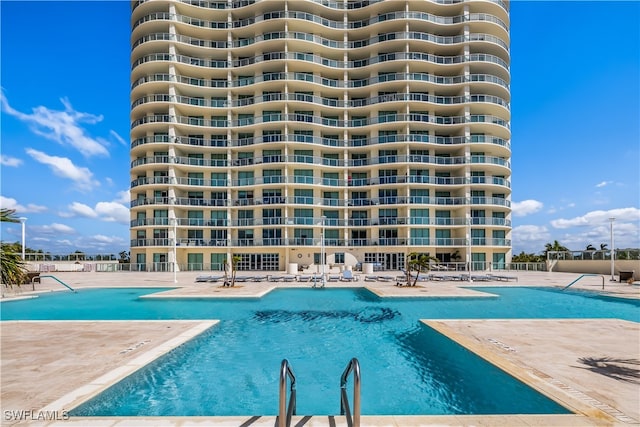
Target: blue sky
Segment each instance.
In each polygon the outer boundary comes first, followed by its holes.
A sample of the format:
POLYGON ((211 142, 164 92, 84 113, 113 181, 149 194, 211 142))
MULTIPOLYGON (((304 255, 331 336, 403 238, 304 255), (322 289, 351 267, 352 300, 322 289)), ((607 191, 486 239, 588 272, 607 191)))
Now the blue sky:
MULTIPOLYGON (((543 251, 545 243, 555 240, 575 251, 610 241, 609 218, 614 216, 615 247, 640 247, 640 2, 515 1, 511 4, 513 253, 543 251)), ((128 249, 129 127, 129 3, 125 1, 89 2, 0 1, 1 24, 1 172, 0 205, 28 218, 26 223, 27 247, 64 254, 78 249, 90 253, 116 253, 128 249)), ((20 224, 2 224, 2 241, 21 241, 20 224)))

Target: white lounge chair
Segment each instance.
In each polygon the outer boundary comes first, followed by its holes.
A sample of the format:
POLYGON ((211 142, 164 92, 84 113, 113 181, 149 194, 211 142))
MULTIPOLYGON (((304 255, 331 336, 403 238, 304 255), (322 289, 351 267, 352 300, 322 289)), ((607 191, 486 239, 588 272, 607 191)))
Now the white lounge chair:
POLYGON ((350 282, 354 280, 355 280, 354 277, 353 272, 350 270, 346 270, 342 273, 342 277, 340 279, 341 281, 350 282))

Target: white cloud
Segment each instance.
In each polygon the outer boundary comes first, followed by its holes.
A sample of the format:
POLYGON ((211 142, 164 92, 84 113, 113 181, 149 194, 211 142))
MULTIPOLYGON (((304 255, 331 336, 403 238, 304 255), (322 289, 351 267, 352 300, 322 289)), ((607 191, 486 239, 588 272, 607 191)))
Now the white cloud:
POLYGON ((30 125, 34 133, 61 144, 73 147, 83 155, 88 157, 97 155, 109 157, 109 153, 105 146, 107 142, 100 138, 91 138, 81 124, 94 124, 102 121, 103 117, 83 112, 75 111, 67 99, 60 99, 65 108, 63 111, 53 110, 43 106, 34 107, 31 114, 20 112, 11 107, 3 92, 0 92, 0 100, 2 111, 30 125))
POLYGON ((536 200, 529 200, 525 200, 521 202, 512 202, 512 211, 515 216, 524 216, 535 213, 539 211, 543 208, 543 203, 536 200))
POLYGON ((519 241, 537 241, 541 239, 543 240, 549 238, 549 234, 548 230, 545 226, 529 225, 522 225, 513 228, 513 234, 515 238, 516 234, 519 241))
POLYGON ((551 238, 548 230, 545 226, 529 225, 523 225, 512 228, 512 244, 515 255, 523 251, 527 253, 538 253, 544 250, 544 246, 551 238))
POLYGON ((34 231, 44 234, 75 234, 75 229, 66 225, 58 223, 54 223, 50 225, 46 225, 34 226, 32 227, 34 231))
POLYGON ((95 235, 90 237, 97 242, 100 242, 109 244, 122 240, 116 237, 110 237, 102 235, 95 235))
POLYGON ((108 250, 105 248, 112 248, 111 253, 115 247, 121 247, 120 251, 121 250, 126 249, 128 250, 129 242, 124 239, 120 237, 115 236, 97 235, 93 235, 85 239, 85 242, 88 247, 101 251, 108 250))
POLYGON ((120 203, 128 205, 130 202, 130 194, 129 190, 125 190, 117 193, 117 196, 114 202, 120 203))
POLYGON ((58 214, 63 217, 72 217, 77 216, 89 218, 97 218, 106 222, 115 222, 123 224, 129 224, 130 220, 129 209, 124 205, 115 201, 111 202, 98 202, 93 208, 83 203, 75 202, 68 206, 69 211, 58 214))
POLYGON ((601 188, 606 186, 609 185, 613 184, 613 181, 603 181, 599 183, 594 187, 599 188, 601 188))
POLYGON ((122 145, 126 147, 128 144, 118 133, 113 130, 110 130, 110 135, 111 135, 122 145))
POLYGON ((562 229, 573 227, 582 227, 589 226, 591 227, 605 223, 609 223, 609 218, 616 218, 617 223, 618 222, 640 221, 640 209, 633 207, 623 208, 607 210, 607 211, 601 210, 593 211, 581 216, 568 219, 563 218, 551 221, 551 225, 555 228, 562 229))
POLYGON ((16 199, 0 196, 0 207, 8 209, 14 209, 17 214, 35 212, 35 213, 47 211, 48 207, 33 204, 29 204, 26 206, 19 204, 16 199))
POLYGON ((90 218, 96 218, 98 215, 92 208, 87 205, 77 202, 73 202, 69 207, 71 213, 80 216, 90 218))
POLYGON ((100 202, 96 204, 95 209, 96 213, 100 216, 102 220, 109 222, 116 222, 124 224, 128 224, 130 220, 129 209, 123 205, 119 203, 113 202, 100 202))
POLYGON ((0 155, 0 163, 2 166, 11 167, 17 167, 19 166, 24 162, 20 159, 4 155, 0 155))
POLYGON ((75 166, 70 159, 64 157, 50 156, 45 153, 32 149, 26 149, 28 155, 29 155, 37 161, 50 167, 54 174, 71 180, 75 182, 75 186, 79 189, 85 191, 91 190, 95 187, 100 185, 99 182, 93 179, 93 173, 87 168, 75 166))
MULTIPOLYGON (((44 237, 32 237, 28 240, 39 242, 50 242, 51 240, 50 238, 44 237)), ((25 246, 27 246, 26 244, 25 246)))

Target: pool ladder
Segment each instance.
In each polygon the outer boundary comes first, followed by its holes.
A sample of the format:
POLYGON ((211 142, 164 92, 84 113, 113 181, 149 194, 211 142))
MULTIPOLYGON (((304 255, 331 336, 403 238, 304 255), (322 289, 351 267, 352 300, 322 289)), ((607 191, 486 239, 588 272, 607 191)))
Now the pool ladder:
POLYGON ((341 377, 340 385, 341 393, 341 415, 345 415, 347 420, 347 425, 350 427, 360 427, 360 393, 361 383, 359 362, 358 362, 357 358, 352 358, 345 369, 341 377), (351 372, 353 372, 354 381, 353 398, 353 418, 351 414, 347 392, 347 383, 348 377, 351 372))
POLYGON ((296 379, 292 369, 287 360, 288 359, 284 359, 281 364, 279 387, 279 406, 278 427, 287 427, 291 425, 291 416, 296 414, 296 379), (290 391, 289 404, 287 408, 286 388, 287 379, 290 379, 290 391))
MULTIPOLYGON (((341 377, 340 384, 341 393, 340 400, 340 414, 346 416, 347 424, 350 427, 360 427, 360 394, 361 384, 359 363, 356 357, 350 360, 341 377), (347 385, 349 373, 353 373, 354 380, 353 399, 353 415, 352 415, 347 393, 347 385)), ((290 427, 292 416, 296 414, 296 380, 295 375, 286 358, 281 363, 279 387, 279 413, 277 423, 277 427, 290 427), (287 380, 290 380, 290 391, 289 402, 287 406, 286 388, 287 380)))

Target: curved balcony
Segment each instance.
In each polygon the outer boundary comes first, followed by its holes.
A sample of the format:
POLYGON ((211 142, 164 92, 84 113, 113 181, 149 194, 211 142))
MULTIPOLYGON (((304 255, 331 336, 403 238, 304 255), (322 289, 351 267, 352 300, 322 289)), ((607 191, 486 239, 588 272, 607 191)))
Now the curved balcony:
POLYGON ((211 159, 176 156, 154 156, 139 158, 132 161, 130 165, 132 169, 138 166, 153 164, 166 164, 211 167, 232 167, 253 166, 263 163, 283 162, 289 164, 304 164, 329 167, 354 167, 380 165, 401 164, 407 163, 412 164, 447 165, 458 166, 468 164, 496 165, 510 169, 510 163, 507 159, 488 155, 467 157, 463 156, 452 156, 446 157, 426 155, 395 155, 371 157, 362 159, 334 159, 317 156, 301 155, 284 155, 260 157, 237 159, 211 159))
POLYGON ((457 105, 471 103, 488 103, 495 104, 510 110, 509 104, 503 99, 497 96, 485 95, 457 96, 437 96, 420 93, 402 93, 379 95, 370 98, 344 101, 336 99, 298 93, 271 93, 248 98, 236 99, 230 102, 226 100, 212 100, 199 97, 177 96, 166 94, 152 94, 137 99, 131 104, 131 109, 146 103, 169 102, 193 106, 212 108, 243 107, 256 104, 277 101, 285 101, 306 103, 328 107, 345 108, 352 108, 365 107, 373 105, 397 102, 421 102, 440 105, 457 105))
MULTIPOLYGON (((332 179, 320 177, 310 177, 288 176, 275 176, 257 177, 227 180, 223 179, 206 179, 182 177, 144 177, 133 180, 130 185, 131 188, 146 185, 172 185, 206 187, 236 187, 275 184, 304 184, 318 186, 336 187, 341 188, 345 186, 352 187, 363 187, 393 184, 425 184, 443 186, 460 186, 470 184, 483 184, 510 188, 510 181, 504 178, 491 176, 487 177, 479 177, 475 176, 470 178, 462 177, 414 176, 399 175, 395 176, 375 177, 363 179, 332 179)), ((280 196, 267 199, 280 200, 280 196)))
MULTIPOLYGON (((463 238, 400 238, 347 239, 336 239, 324 238, 324 245, 330 247, 350 247, 403 246, 453 247, 467 247, 467 240, 463 238)), ((277 246, 321 246, 321 238, 304 237, 296 238, 257 238, 233 239, 199 239, 179 238, 175 241, 177 246, 193 246, 208 247, 219 246, 242 247, 277 246)), ((173 247, 174 240, 166 238, 158 239, 134 239, 130 240, 131 247, 173 247)), ((479 247, 493 246, 502 247, 511 247, 511 239, 479 238, 473 238, 470 246, 479 247)))
POLYGON ((251 17, 230 22, 224 21, 210 21, 193 18, 185 15, 162 12, 151 13, 140 18, 133 23, 132 30, 144 23, 157 20, 168 20, 196 27, 219 29, 225 29, 229 28, 238 29, 254 25, 266 21, 278 19, 299 20, 315 24, 323 28, 335 30, 355 30, 390 21, 408 19, 446 26, 458 25, 466 23, 489 23, 495 25, 508 34, 508 27, 504 21, 494 15, 483 13, 472 13, 468 15, 448 16, 440 16, 425 12, 414 12, 396 11, 379 14, 371 18, 360 20, 351 20, 346 23, 342 20, 334 21, 312 13, 292 10, 288 11, 281 10, 279 11, 271 11, 251 17))
POLYGON ((138 178, 134 180, 130 183, 130 187, 133 188, 138 186, 147 185, 170 185, 175 184, 175 180, 173 178, 166 176, 162 176, 158 177, 144 177, 138 178))
MULTIPOLYGON (((304 135, 290 134, 283 135, 269 135, 247 138, 227 140, 223 139, 209 139, 179 136, 171 138, 167 135, 148 136, 134 139, 131 143, 131 148, 147 144, 163 144, 172 143, 204 147, 242 147, 277 142, 304 143, 333 147, 360 147, 372 145, 391 143, 413 142, 436 145, 460 145, 469 143, 478 144, 489 144, 510 149, 510 141, 496 136, 488 135, 473 135, 469 138, 463 137, 445 137, 430 135, 403 134, 379 137, 352 139, 347 141, 340 139, 336 139, 304 135)), ((283 162, 285 159, 274 159, 272 155, 265 158, 263 156, 263 162, 283 162)))
POLYGON ((176 177, 175 182, 177 185, 184 186, 214 187, 227 187, 230 185, 230 181, 226 179, 206 179, 183 177, 176 177))
POLYGON ((231 44, 226 41, 222 41, 196 38, 179 34, 173 34, 166 32, 162 33, 157 33, 147 34, 137 39, 132 45, 132 50, 141 45, 150 42, 158 41, 177 42, 192 46, 217 49, 225 49, 231 47, 231 44))
POLYGON ((153 238, 151 239, 133 239, 129 242, 131 247, 155 247, 159 246, 168 247, 172 247, 174 243, 174 239, 164 238, 153 238))
POLYGON ((368 58, 348 61, 336 60, 314 54, 295 52, 269 52, 249 58, 237 59, 230 62, 225 59, 206 59, 179 54, 159 53, 145 55, 136 59, 132 65, 132 70, 143 64, 156 61, 171 61, 198 67, 223 69, 244 67, 259 64, 268 61, 280 60, 308 62, 337 70, 362 68, 390 61, 417 61, 442 66, 459 65, 469 63, 483 63, 496 65, 508 72, 508 65, 506 61, 495 55, 483 53, 479 54, 475 53, 467 55, 443 56, 420 52, 401 52, 381 54, 368 58))
MULTIPOLYGON (((247 7, 256 4, 256 0, 237 0, 228 5, 227 1, 216 0, 179 0, 181 3, 202 8, 215 9, 226 9, 230 6, 231 8, 236 9, 247 7)), ((327 8, 339 10, 355 10, 375 5, 380 3, 384 0, 374 0, 352 1, 347 2, 332 0, 314 0, 314 4, 316 4, 327 8)), ((465 0, 429 0, 430 3, 441 5, 454 5, 462 3, 465 0)), ((136 0, 131 7, 133 11, 141 4, 148 2, 150 0, 136 0)), ((501 6, 503 9, 508 10, 507 6, 503 0, 491 0, 491 2, 501 6)))
POLYGON ((137 218, 130 221, 130 227, 135 227, 156 226, 164 226, 168 227, 170 224, 169 218, 165 217, 161 218, 137 218))
MULTIPOLYGON (((343 80, 328 79, 320 76, 300 73, 269 72, 254 77, 249 81, 242 79, 228 81, 224 79, 211 80, 165 73, 160 73, 143 76, 132 83, 131 89, 143 84, 153 82, 174 82, 200 88, 215 88, 240 87, 248 85, 281 80, 309 82, 330 88, 359 88, 392 82, 404 83, 414 81, 422 83, 430 83, 436 85, 461 85, 469 83, 486 83, 498 85, 505 89, 505 94, 508 95, 509 86, 506 81, 494 75, 488 74, 471 74, 467 76, 441 76, 425 73, 397 73, 387 74, 365 79, 348 80, 346 85, 343 80)), ((419 87, 423 89, 424 85, 419 87)))
POLYGON ((242 121, 237 120, 229 122, 225 119, 208 119, 183 116, 157 115, 145 116, 133 121, 131 125, 132 129, 142 124, 163 122, 168 123, 174 123, 199 127, 221 128, 246 126, 270 122, 278 122, 282 121, 307 123, 330 127, 344 127, 359 128, 383 123, 404 122, 414 122, 429 123, 439 125, 461 125, 467 123, 482 123, 501 126, 509 130, 510 126, 508 121, 500 117, 491 115, 451 116, 434 116, 413 113, 407 114, 397 114, 367 118, 352 119, 347 121, 318 116, 303 114, 283 114, 279 113, 265 115, 256 117, 252 120, 246 119, 242 121))
MULTIPOLYGON (((469 219, 465 217, 446 218, 430 217, 404 217, 382 217, 344 220, 332 218, 323 220, 325 227, 360 227, 402 225, 421 225, 451 227, 449 226, 464 227, 469 226, 469 219)), ((310 217, 298 217, 276 218, 267 217, 263 218, 233 219, 177 218, 177 225, 181 227, 209 228, 214 227, 245 227, 249 226, 294 225, 317 226, 322 223, 322 218, 310 217)), ((130 222, 131 227, 155 227, 159 226, 170 227, 174 223, 169 218, 164 217, 160 218, 153 218, 135 219, 130 222)), ((473 217, 470 225, 476 225, 502 227, 511 227, 511 221, 503 218, 483 218, 473 217)))
POLYGON ((347 49, 352 50, 390 41, 423 41, 438 45, 447 46, 469 42, 488 42, 498 45, 508 53, 509 48, 506 42, 494 35, 481 33, 471 33, 467 36, 462 35, 454 36, 441 36, 429 33, 416 31, 387 33, 383 35, 345 42, 341 40, 328 39, 311 33, 291 31, 278 31, 258 35, 250 38, 235 39, 230 42, 197 38, 179 34, 172 34, 167 32, 148 34, 137 39, 132 46, 132 50, 145 43, 159 41, 177 42, 191 46, 218 49, 237 49, 264 42, 269 42, 277 40, 294 42, 296 41, 309 42, 314 45, 335 49, 347 49))

